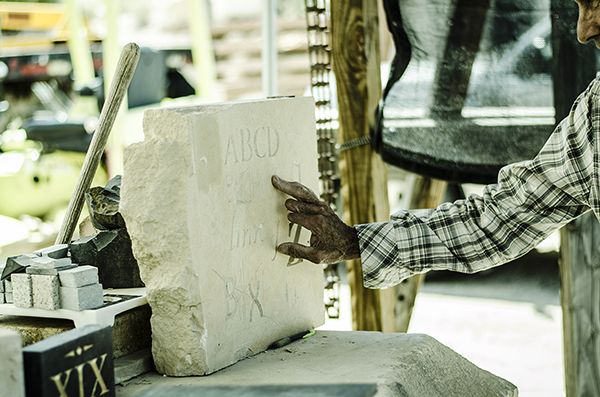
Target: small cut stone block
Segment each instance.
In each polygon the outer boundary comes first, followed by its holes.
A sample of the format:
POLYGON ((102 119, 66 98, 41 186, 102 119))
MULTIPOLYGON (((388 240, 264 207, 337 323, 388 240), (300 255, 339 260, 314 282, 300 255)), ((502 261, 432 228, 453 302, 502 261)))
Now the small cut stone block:
POLYGON ((5 298, 5 302, 8 304, 12 304, 13 302, 13 293, 11 292, 5 292, 4 294, 5 298))
POLYGON ((47 268, 54 269, 63 268, 72 264, 71 258, 63 258, 57 259, 46 256, 35 256, 31 261, 30 266, 42 268, 47 268))
POLYGON ((94 284, 78 288, 66 287, 60 287, 60 297, 63 309, 74 310, 85 310, 97 308, 103 305, 103 297, 102 284, 94 284))
POLYGON ((31 267, 26 268, 26 273, 28 274, 47 275, 56 276, 60 273, 58 272, 65 270, 75 268, 77 267, 77 264, 72 264, 61 267, 55 268, 46 268, 34 266, 29 266, 31 267))
POLYGON ((36 308, 55 310, 60 308, 59 281, 58 276, 36 275, 31 275, 33 294, 33 306, 36 308))
POLYGON ((38 256, 47 256, 51 258, 57 259, 66 258, 68 254, 68 244, 57 244, 55 245, 38 250, 34 251, 34 254, 38 256))
POLYGON ((296 240, 306 245, 311 235, 296 225, 290 230, 284 203, 287 196, 272 187, 271 178, 275 173, 285 179, 299 181, 315 191, 319 189, 317 158, 314 99, 306 97, 235 102, 178 108, 148 109, 144 114, 144 140, 126 148, 120 207, 148 295, 152 316, 153 358, 159 372, 171 376, 206 375, 265 350, 274 341, 324 324, 323 268, 307 262, 300 263, 276 252, 277 243, 296 240))
POLYGON ((33 307, 32 283, 30 274, 19 273, 15 273, 11 275, 11 279, 13 288, 13 304, 18 307, 27 308, 33 307))
POLYGON ((8 280, 4 280, 4 291, 7 292, 12 292, 12 281, 11 283, 10 279, 6 279, 8 280))
POLYGON ((115 397, 114 376, 114 369, 112 355, 112 331, 110 326, 102 325, 87 325, 54 336, 24 348, 23 353, 26 390, 28 396, 45 397, 70 396, 96 396, 115 397))
POLYGON ((1 386, 0 395, 14 397, 24 397, 25 395, 22 345, 21 342, 21 337, 19 333, 12 330, 0 329, 0 388, 1 386))
POLYGON ((76 288, 83 287, 89 285, 96 284, 99 282, 98 275, 98 268, 91 266, 81 266, 72 269, 61 271, 59 275, 61 286, 66 287, 76 288))

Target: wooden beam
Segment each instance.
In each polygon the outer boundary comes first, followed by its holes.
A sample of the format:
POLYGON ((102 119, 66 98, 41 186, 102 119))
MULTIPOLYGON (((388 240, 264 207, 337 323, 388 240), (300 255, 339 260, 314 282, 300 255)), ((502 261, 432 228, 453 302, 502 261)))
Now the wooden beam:
POLYGON ((588 213, 561 229, 561 253, 559 262, 560 274, 560 288, 561 304, 563 311, 563 328, 566 397, 600 396, 600 335, 598 331, 600 327, 600 274, 600 225, 593 213, 588 213))
MULTIPOLYGON (((380 57, 378 18, 378 6, 376 0, 331 0, 332 65, 336 78, 339 118, 338 142, 342 143, 369 136, 377 105, 381 96, 380 57)), ((387 193, 387 167, 369 145, 363 145, 340 153, 340 161, 339 165, 342 185, 341 191, 345 222, 352 225, 389 220, 389 205, 387 193)), ((372 290, 364 288, 360 261, 347 261, 348 278, 352 299, 353 329, 358 330, 383 331, 394 331, 393 304, 393 290, 372 290)))

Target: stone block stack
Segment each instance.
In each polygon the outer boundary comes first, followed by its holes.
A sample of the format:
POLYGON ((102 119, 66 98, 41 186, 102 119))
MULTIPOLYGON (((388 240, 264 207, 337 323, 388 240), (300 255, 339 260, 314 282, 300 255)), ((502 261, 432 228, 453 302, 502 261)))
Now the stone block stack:
POLYGON ((36 251, 32 254, 9 258, 13 270, 20 266, 25 267, 25 272, 12 273, 9 280, 3 280, 3 291, 4 303, 13 303, 16 307, 54 310, 62 308, 72 310, 84 310, 96 308, 103 305, 103 298, 102 287, 98 279, 98 269, 93 266, 79 266, 71 261, 67 244, 60 244, 36 251))

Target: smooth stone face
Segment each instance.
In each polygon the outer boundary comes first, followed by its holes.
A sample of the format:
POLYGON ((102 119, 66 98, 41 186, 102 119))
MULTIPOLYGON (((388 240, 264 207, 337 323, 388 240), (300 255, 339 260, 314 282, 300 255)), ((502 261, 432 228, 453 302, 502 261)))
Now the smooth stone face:
POLYGON ((77 288, 98 283, 98 269, 93 266, 81 266, 79 267, 59 272, 59 278, 61 286, 68 287, 77 288))
POLYGON ((60 294, 61 306, 63 309, 74 310, 86 310, 96 308, 103 305, 103 297, 102 284, 95 284, 77 288, 65 287, 59 287, 60 294))
POLYGON ((27 395, 39 397, 70 396, 100 396, 115 397, 112 352, 112 333, 111 326, 89 325, 65 332, 24 348, 23 352, 27 395))
POLYGON ((153 357, 158 371, 167 375, 180 376, 209 374, 244 358, 263 351, 274 341, 320 325, 324 323, 323 278, 322 267, 306 262, 297 263, 276 252, 277 243, 296 240, 308 244, 309 233, 290 226, 284 204, 287 196, 272 187, 271 176, 276 174, 286 179, 300 181, 318 193, 318 178, 314 102, 312 98, 287 98, 168 109, 146 110, 144 118, 145 140, 126 148, 120 210, 126 222, 152 310, 153 357))
POLYGON ((60 308, 59 283, 58 276, 40 275, 31 275, 33 295, 33 306, 36 308, 55 310, 60 308))
POLYGON ((0 329, 0 363, 0 381, 1 389, 0 394, 13 397, 24 397, 25 395, 23 365, 23 357, 21 343, 21 335, 16 331, 0 329))
POLYGON ((15 306, 25 308, 29 308, 33 307, 32 283, 30 274, 19 273, 15 273, 11 275, 11 279, 13 287, 13 302, 15 306))

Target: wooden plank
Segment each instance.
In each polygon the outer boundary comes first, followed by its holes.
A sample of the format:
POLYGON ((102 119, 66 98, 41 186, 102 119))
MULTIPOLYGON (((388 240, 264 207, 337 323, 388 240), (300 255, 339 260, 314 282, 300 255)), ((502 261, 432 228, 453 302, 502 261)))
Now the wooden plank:
MULTIPOLYGON (((338 133, 338 142, 343 143, 370 135, 370 125, 373 121, 376 107, 381 95, 380 57, 377 1, 372 0, 331 1, 332 65, 336 77, 340 127, 338 133)), ((341 192, 344 211, 343 217, 345 222, 352 225, 389 220, 389 204, 387 194, 387 168, 368 144, 340 153, 340 161, 339 165, 342 185, 341 192)), ((389 309, 393 306, 393 295, 388 291, 364 289, 360 260, 347 262, 348 276, 352 302, 353 329, 358 330, 383 331, 392 331, 393 315, 389 309), (382 307, 387 308, 384 313, 382 307)))
POLYGON ((561 229, 561 253, 559 262, 560 274, 560 292, 563 317, 565 379, 566 393, 567 397, 590 396, 600 396, 600 319, 600 225, 594 215, 590 212, 561 229))
MULTIPOLYGON (((590 213, 577 219, 562 229, 559 266, 560 270, 561 305, 563 310, 563 338, 566 396, 571 397, 600 395, 600 336, 597 331, 600 327, 600 278, 598 249, 600 245, 600 227, 596 218, 590 213)), ((551 0, 553 65, 554 99, 557 123, 567 116, 573 102, 595 76, 595 49, 592 43, 584 46, 576 42, 576 26, 578 14, 578 6, 573 2, 565 2, 561 0, 551 0)))

